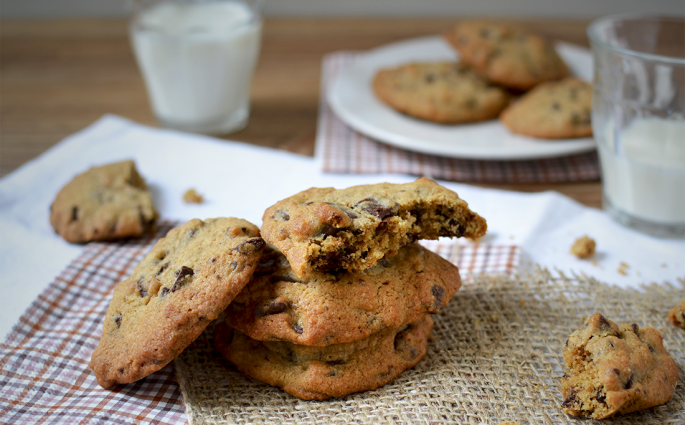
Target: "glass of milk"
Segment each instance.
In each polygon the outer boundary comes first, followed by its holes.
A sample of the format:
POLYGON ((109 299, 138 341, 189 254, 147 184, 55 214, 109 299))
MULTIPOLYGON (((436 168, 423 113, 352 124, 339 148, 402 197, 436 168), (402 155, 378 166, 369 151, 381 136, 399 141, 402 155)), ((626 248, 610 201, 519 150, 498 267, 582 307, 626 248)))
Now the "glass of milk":
POLYGON ((685 19, 678 17, 652 17, 621 15, 598 19, 587 28, 592 47, 594 62, 593 128, 602 169, 603 195, 603 206, 617 221, 634 229, 660 237, 685 237, 685 19))
POLYGON ((154 114, 162 126, 192 132, 211 134, 224 134, 239 130, 246 126, 249 114, 250 86, 259 53, 262 22, 259 10, 259 0, 138 0, 130 28, 133 49, 144 78, 154 114))

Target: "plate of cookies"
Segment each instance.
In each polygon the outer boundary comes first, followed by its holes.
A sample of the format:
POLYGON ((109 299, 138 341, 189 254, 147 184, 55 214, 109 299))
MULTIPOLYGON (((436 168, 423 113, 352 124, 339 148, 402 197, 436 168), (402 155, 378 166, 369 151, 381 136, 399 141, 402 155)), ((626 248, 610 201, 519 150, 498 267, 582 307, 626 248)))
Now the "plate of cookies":
POLYGON ((591 124, 592 94, 592 56, 588 49, 565 43, 551 44, 539 36, 517 28, 488 22, 464 21, 445 34, 405 40, 379 47, 364 54, 352 65, 342 70, 327 92, 328 103, 338 118, 355 130, 378 141, 416 152, 459 158, 497 160, 519 160, 556 157, 595 150, 591 124))

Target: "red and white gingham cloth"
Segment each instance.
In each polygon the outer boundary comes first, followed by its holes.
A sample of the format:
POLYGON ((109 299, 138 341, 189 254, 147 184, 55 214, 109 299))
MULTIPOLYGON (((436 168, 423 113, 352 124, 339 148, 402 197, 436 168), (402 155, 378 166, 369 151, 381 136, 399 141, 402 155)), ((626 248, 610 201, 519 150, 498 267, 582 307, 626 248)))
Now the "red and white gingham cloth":
MULTIPOLYGON (((187 422, 181 392, 170 365, 138 382, 105 391, 98 385, 88 363, 101 335, 105 313, 115 285, 129 275, 156 242, 156 237, 144 240, 115 243, 91 243, 66 268, 29 307, 0 346, 0 423, 15 424, 131 424, 135 423, 182 424, 187 422)), ((163 236, 171 226, 160 226, 157 237, 163 236)))
POLYGON ((412 152, 375 141, 357 132, 338 119, 328 105, 325 96, 328 87, 343 68, 352 64, 360 54, 355 52, 336 52, 324 56, 322 74, 322 94, 320 105, 316 144, 323 172, 357 174, 394 173, 427 176, 436 179, 465 182, 500 183, 552 183, 600 180, 600 169, 596 152, 583 153, 564 157, 532 160, 504 161, 493 161, 450 158, 412 152))
MULTIPOLYGON (((16 324, 4 343, 0 344, 0 423, 17 424, 129 424, 133 423, 182 424, 187 422, 182 396, 170 365, 140 381, 106 390, 99 387, 88 365, 92 352, 97 346, 102 330, 102 324, 115 285, 132 273, 135 267, 151 249, 158 238, 166 234, 172 225, 166 223, 160 227, 155 236, 144 240, 113 243, 91 243, 66 268, 31 305, 16 324)), ((435 241, 422 241, 423 245, 459 266, 463 277, 468 280, 469 274, 487 272, 513 272, 519 263, 520 248, 516 246, 499 246, 462 241, 458 243, 435 241)))

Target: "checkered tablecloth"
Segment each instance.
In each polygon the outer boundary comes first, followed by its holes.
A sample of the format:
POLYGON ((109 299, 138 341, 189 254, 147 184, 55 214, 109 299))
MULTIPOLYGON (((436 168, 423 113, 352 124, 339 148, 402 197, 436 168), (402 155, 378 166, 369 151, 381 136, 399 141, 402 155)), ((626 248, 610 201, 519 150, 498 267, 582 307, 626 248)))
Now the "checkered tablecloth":
POLYGON ((451 181, 493 183, 552 183, 600 180, 600 169, 596 152, 592 152, 548 159, 508 161, 493 161, 449 158, 408 151, 375 141, 357 132, 338 119, 329 106, 325 98, 327 89, 341 70, 353 63, 360 54, 355 52, 335 52, 324 57, 322 72, 322 96, 320 102, 317 136, 317 155, 321 160, 322 170, 326 172, 359 174, 396 173, 424 176, 451 181))
MULTIPOLYGON (((17 424, 130 424, 135 423, 180 424, 187 422, 182 397, 172 367, 168 366, 140 381, 106 390, 99 387, 88 365, 92 352, 97 345, 102 331, 102 323, 115 285, 129 275, 152 247, 171 227, 170 222, 160 226, 156 236, 144 240, 113 243, 92 243, 86 246, 81 255, 70 263, 31 305, 22 316, 0 348, 0 423, 17 424)), ((423 245, 459 266, 464 280, 474 273, 514 271, 518 264, 521 248, 514 246, 498 246, 462 240, 458 242, 446 241, 423 241, 423 245)))
POLYGON ((90 243, 81 255, 70 263, 29 307, 0 347, 0 424, 132 424, 137 423, 174 424, 186 423, 185 410, 181 393, 170 365, 138 382, 105 391, 98 385, 88 363, 101 335, 104 317, 115 285, 129 275, 161 236, 171 228, 168 224, 160 228, 155 238, 119 243, 90 243))

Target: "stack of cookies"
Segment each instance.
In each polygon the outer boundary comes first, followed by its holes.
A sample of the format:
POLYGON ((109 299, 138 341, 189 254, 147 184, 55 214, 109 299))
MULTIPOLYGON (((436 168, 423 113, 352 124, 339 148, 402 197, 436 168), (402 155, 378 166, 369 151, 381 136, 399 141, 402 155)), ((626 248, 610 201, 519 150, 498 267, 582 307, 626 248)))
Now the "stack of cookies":
POLYGON ((215 344, 219 351, 240 370, 257 379, 282 388, 299 398, 321 400, 380 387, 423 359, 433 324, 431 318, 461 287, 458 268, 415 242, 421 239, 436 239, 443 236, 478 238, 486 233, 486 223, 457 194, 424 177, 412 183, 365 185, 341 190, 312 188, 281 201, 265 211, 262 232, 246 220, 231 218, 193 220, 169 232, 134 270, 133 275, 117 286, 105 318, 102 337, 89 363, 102 387, 133 382, 161 369, 202 333, 209 323, 225 312, 215 329, 215 344))
POLYGON ((533 137, 553 139, 591 136, 592 89, 589 83, 568 76, 569 69, 552 45, 540 36, 520 28, 487 21, 462 21, 444 35, 444 39, 460 54, 460 62, 409 63, 398 67, 380 70, 374 77, 373 89, 377 97, 392 108, 410 116, 442 124, 459 124, 499 118, 510 131, 533 137), (511 99, 520 96, 520 100, 510 103, 511 99))
POLYGON ((433 324, 430 315, 438 312, 462 285, 455 265, 415 243, 418 239, 436 239, 441 236, 482 237, 486 230, 486 221, 476 214, 454 193, 423 177, 410 185, 383 184, 353 187, 342 190, 313 188, 281 201, 265 211, 261 235, 269 243, 251 281, 227 308, 225 322, 216 326, 215 344, 225 357, 245 373, 261 381, 280 387, 299 398, 320 400, 376 388, 389 382, 424 358, 433 324))

